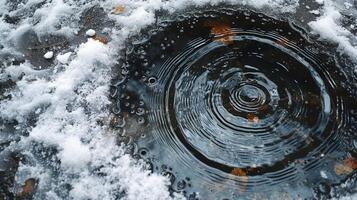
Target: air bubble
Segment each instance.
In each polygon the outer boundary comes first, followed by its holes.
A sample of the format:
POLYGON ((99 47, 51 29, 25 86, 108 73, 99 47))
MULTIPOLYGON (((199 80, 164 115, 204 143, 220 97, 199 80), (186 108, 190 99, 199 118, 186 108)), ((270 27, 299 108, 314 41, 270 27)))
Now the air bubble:
POLYGON ((148 150, 144 148, 142 148, 138 150, 139 154, 143 157, 146 157, 148 153, 148 150))
POLYGON ((151 86, 155 85, 157 81, 157 78, 155 77, 149 77, 148 81, 148 85, 151 86))
POLYGON ((144 114, 145 113, 145 109, 140 107, 138 108, 137 109, 136 114, 140 116, 144 114))
POLYGON ((184 190, 186 186, 186 181, 185 180, 181 180, 177 182, 177 189, 180 190, 184 190))
POLYGON ((140 124, 144 124, 145 122, 145 121, 144 117, 139 117, 137 120, 138 123, 140 124))

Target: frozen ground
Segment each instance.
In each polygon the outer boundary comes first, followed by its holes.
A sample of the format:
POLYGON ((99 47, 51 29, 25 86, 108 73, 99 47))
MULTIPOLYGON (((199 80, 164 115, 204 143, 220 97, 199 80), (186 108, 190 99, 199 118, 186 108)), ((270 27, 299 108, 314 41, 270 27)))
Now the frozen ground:
MULTIPOLYGON (((6 196, 15 191, 29 178, 36 178, 39 184, 33 199, 115 199, 119 198, 131 200, 138 199, 183 199, 180 194, 170 194, 168 188, 169 182, 166 177, 156 174, 150 174, 145 165, 133 159, 126 153, 125 148, 116 144, 115 137, 109 127, 112 112, 108 110, 111 78, 115 73, 121 51, 127 38, 136 34, 143 28, 156 22, 158 11, 163 10, 170 13, 183 12, 191 7, 195 7, 223 3, 246 7, 276 15, 282 14, 294 17, 304 27, 314 34, 319 34, 320 39, 336 45, 338 51, 357 64, 356 32, 357 28, 356 14, 356 4, 352 1, 315 0, 317 2, 292 0, 167 0, 92 0, 0 0, 0 159, 0 183, 16 183, 11 187, 7 187, 13 184, 3 184, 0 191, 6 196), (93 29, 97 35, 94 39, 87 37, 93 35, 88 29, 93 29)), ((357 199, 356 194, 340 199, 357 199)), ((354 65, 348 71, 357 71, 354 65)))

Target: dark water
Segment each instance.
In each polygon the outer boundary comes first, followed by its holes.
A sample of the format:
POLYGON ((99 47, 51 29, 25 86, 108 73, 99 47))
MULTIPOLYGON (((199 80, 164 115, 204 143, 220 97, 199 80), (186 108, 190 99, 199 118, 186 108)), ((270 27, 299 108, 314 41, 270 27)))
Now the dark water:
POLYGON ((188 198, 210 199, 278 199, 320 198, 329 192, 331 186, 341 184, 356 171, 354 166, 345 164, 355 162, 356 152, 355 119, 357 106, 351 91, 352 84, 332 55, 321 44, 311 41, 303 31, 292 24, 249 11, 237 11, 219 10, 205 12, 198 14, 193 13, 148 29, 140 38, 127 46, 120 76, 112 88, 115 105, 113 111, 118 117, 112 122, 120 136, 120 140, 130 144, 134 155, 147 161, 152 170, 169 176, 172 183, 171 190, 184 192, 188 198))

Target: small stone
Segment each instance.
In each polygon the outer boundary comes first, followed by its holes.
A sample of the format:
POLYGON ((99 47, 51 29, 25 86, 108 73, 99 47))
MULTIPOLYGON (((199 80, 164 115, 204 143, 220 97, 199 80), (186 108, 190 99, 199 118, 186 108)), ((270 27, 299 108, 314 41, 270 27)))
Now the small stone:
POLYGON ((45 55, 44 53, 44 58, 47 59, 52 59, 54 54, 54 52, 52 51, 47 52, 45 55))
POLYGON ((86 35, 89 37, 92 37, 96 35, 96 34, 95 30, 91 29, 90 29, 86 31, 86 35))

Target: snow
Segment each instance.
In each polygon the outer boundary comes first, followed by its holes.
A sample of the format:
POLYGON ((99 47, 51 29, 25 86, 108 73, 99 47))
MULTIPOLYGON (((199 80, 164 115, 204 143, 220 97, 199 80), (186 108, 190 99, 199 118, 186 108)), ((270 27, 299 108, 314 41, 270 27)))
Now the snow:
POLYGON ((320 13, 320 11, 318 10, 311 10, 310 13, 317 15, 321 14, 320 13))
POLYGON ((341 53, 347 54, 350 57, 357 62, 357 47, 352 44, 349 37, 355 37, 352 33, 341 25, 341 21, 342 17, 341 13, 330 3, 325 5, 324 8, 323 15, 316 20, 317 21, 312 21, 308 24, 311 28, 314 34, 319 34, 321 40, 332 42, 338 44, 338 47, 341 53))
POLYGON ((69 17, 72 12, 72 8, 68 5, 63 2, 63 0, 52 0, 54 1, 49 1, 45 6, 39 9, 37 9, 34 13, 34 18, 38 18, 40 19, 39 24, 36 25, 35 30, 38 32, 43 34, 52 32, 56 31, 56 26, 60 24, 61 24, 61 20, 58 20, 64 18, 69 17))
POLYGON ((63 168, 75 168, 79 170, 86 167, 86 165, 90 162, 91 154, 90 156, 90 151, 88 146, 83 144, 77 137, 68 137, 68 139, 67 137, 62 145, 61 144, 62 149, 60 153, 59 157, 61 161, 61 165, 63 165, 63 168))
POLYGON ((315 0, 315 2, 317 2, 319 4, 324 4, 324 0, 315 0))
POLYGON ((353 4, 349 3, 350 2, 345 2, 344 5, 346 9, 349 9, 353 7, 353 4))
POLYGON ((131 14, 127 16, 121 16, 117 17, 117 21, 126 27, 130 29, 130 28, 134 28, 136 29, 142 27, 144 27, 151 24, 155 21, 155 17, 153 12, 150 12, 146 10, 142 7, 136 8, 138 9, 133 10, 131 14))
MULTIPOLYGON (((215 5, 222 2, 252 6, 258 9, 269 7, 283 13, 288 12, 293 12, 298 5, 298 0, 287 1, 283 0, 167 0, 138 0, 134 1, 124 0, 91 1, 83 0, 55 0, 51 1, 33 0, 26 1, 14 10, 10 10, 5 0, 0 0, 0 17, 5 13, 12 15, 21 13, 23 17, 17 25, 9 24, 0 19, 0 42, 4 47, 0 53, 11 53, 18 56, 22 54, 16 48, 20 46, 21 37, 30 29, 40 36, 48 34, 61 35, 71 38, 78 30, 78 22, 83 11, 98 2, 108 13, 117 5, 124 5, 126 12, 121 14, 110 14, 110 18, 115 21, 115 26, 108 31, 112 36, 112 40, 107 45, 90 38, 85 42, 68 50, 61 52, 56 50, 56 61, 53 68, 36 71, 28 60, 18 66, 8 65, 0 70, 0 82, 10 79, 16 82, 16 86, 6 93, 11 94, 12 99, 0 101, 0 120, 17 120, 19 129, 28 130, 30 136, 24 137, 18 142, 14 142, 8 147, 21 151, 33 159, 36 164, 22 163, 19 168, 17 175, 17 179, 20 184, 28 177, 36 177, 40 178, 39 187, 43 192, 34 199, 61 199, 58 189, 69 184, 74 188, 69 193, 69 197, 73 199, 98 199, 109 200, 114 198, 114 194, 125 190, 125 200, 156 200, 183 199, 179 194, 170 195, 168 187, 169 183, 168 178, 157 174, 150 174, 143 163, 138 162, 125 153, 125 148, 116 144, 115 139, 106 126, 98 125, 97 121, 103 121, 112 117, 108 108, 109 103, 108 93, 112 68, 118 59, 118 52, 129 35, 135 34, 143 28, 155 22, 155 11, 162 9, 172 12, 192 6, 215 5), (58 151, 55 156, 60 161, 58 173, 60 177, 55 179, 51 176, 53 172, 35 158, 30 150, 34 143, 41 144, 48 148, 54 148, 58 151), (38 118, 35 124, 29 127, 28 123, 35 114, 38 118), (99 176, 93 173, 93 169, 98 169, 104 176, 99 176), (42 2, 45 2, 35 10, 31 8, 42 2)), ((341 25, 342 15, 332 1, 322 0, 314 0, 324 8, 313 12, 322 15, 315 20, 309 23, 312 32, 320 35, 320 39, 338 44, 340 52, 348 55, 353 59, 357 59, 357 49, 349 40, 354 35, 341 25)), ((43 56, 47 59, 53 59, 54 51, 49 51, 43 56)), ((91 38, 96 34, 95 30, 89 29, 85 34, 91 38)), ((321 172, 322 177, 326 175, 321 172)))
POLYGON ((67 53, 57 55, 56 59, 62 64, 67 64, 70 58, 70 57, 72 54, 71 52, 67 52, 67 53))
MULTIPOLYGON (((338 200, 356 200, 357 198, 357 194, 356 194, 349 196, 345 196, 338 199, 338 200)), ((337 199, 333 199, 336 200, 337 200, 337 199)))

